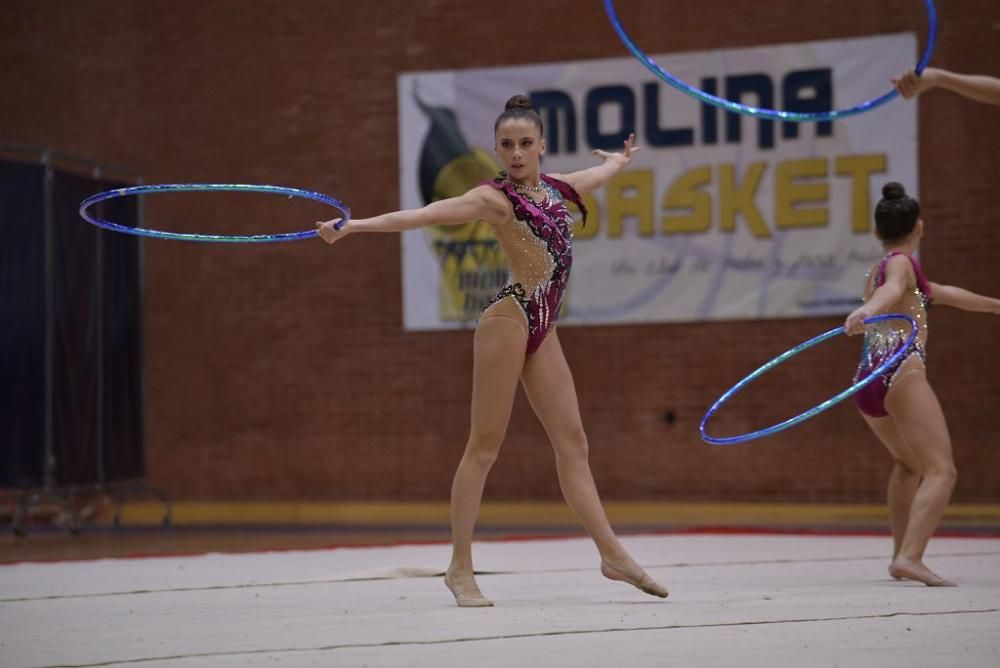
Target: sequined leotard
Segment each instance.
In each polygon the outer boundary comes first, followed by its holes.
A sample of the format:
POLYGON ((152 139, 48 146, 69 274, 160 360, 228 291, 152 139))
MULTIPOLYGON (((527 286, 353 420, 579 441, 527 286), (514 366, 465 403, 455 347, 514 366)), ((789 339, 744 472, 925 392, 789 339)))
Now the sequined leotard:
POLYGON ((496 236, 508 260, 510 273, 507 283, 491 301, 487 308, 506 298, 513 299, 524 316, 528 330, 526 353, 530 354, 536 351, 557 320, 566 288, 572 263, 572 218, 566 204, 567 199, 578 205, 586 221, 586 210, 578 193, 566 182, 542 174, 540 182, 544 189, 544 198, 538 202, 516 190, 509 181, 499 178, 489 184, 504 194, 513 207, 514 218, 513 223, 493 226, 496 236))
MULTIPOLYGON (((855 403, 862 412, 872 417, 886 417, 885 399, 894 377, 902 365, 914 355, 918 355, 921 361, 926 362, 926 344, 928 333, 927 310, 932 299, 931 288, 918 261, 914 258, 898 251, 893 251, 884 257, 869 275, 867 282, 867 298, 884 283, 886 266, 889 260, 896 255, 902 255, 910 261, 916 278, 916 287, 911 291, 907 291, 890 311, 910 315, 918 324, 918 334, 909 352, 890 368, 880 374, 880 378, 863 387, 855 396, 855 403)), ((855 376, 855 381, 865 378, 887 358, 899 350, 909 335, 909 325, 899 320, 886 320, 868 326, 865 333, 860 363, 855 376)))

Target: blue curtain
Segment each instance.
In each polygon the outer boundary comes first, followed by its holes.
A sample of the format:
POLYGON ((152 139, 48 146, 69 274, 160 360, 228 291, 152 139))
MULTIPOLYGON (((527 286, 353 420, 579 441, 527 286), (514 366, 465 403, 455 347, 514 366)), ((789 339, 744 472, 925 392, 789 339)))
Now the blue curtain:
MULTIPOLYGON (((102 426, 102 473, 104 480, 113 481, 145 478, 145 469, 143 382, 144 358, 142 316, 142 273, 140 239, 135 236, 101 230, 102 256, 102 339, 104 348, 102 370, 103 387, 102 426)), ((140 212, 137 197, 111 199, 103 203, 102 217, 126 225, 138 225, 140 212)), ((101 191, 123 186, 116 183, 106 182, 99 185, 101 191)))
POLYGON ((45 407, 44 367, 45 333, 44 190, 44 166, 0 162, 0 487, 30 487, 42 482, 44 469, 45 407))
MULTIPOLYGON (((138 238, 99 229, 83 221, 78 214, 79 203, 92 193, 123 186, 53 169, 51 187, 52 223, 45 234, 45 167, 0 162, 0 321, 0 402, 0 487, 74 486, 141 478, 145 475, 143 419, 141 255, 138 238), (45 331, 48 323, 52 332, 50 384, 46 385, 45 331), (46 418, 51 435, 51 457, 46 468, 46 418), (51 397, 51 413, 45 414, 46 393, 51 397)), ((127 225, 138 225, 138 205, 131 197, 105 201, 94 211, 100 216, 127 225)))

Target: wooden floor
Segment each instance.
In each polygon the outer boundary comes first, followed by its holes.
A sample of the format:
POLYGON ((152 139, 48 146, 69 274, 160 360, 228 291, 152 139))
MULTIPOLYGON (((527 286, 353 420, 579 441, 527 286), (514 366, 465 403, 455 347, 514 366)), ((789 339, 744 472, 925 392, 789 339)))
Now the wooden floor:
MULTIPOLYGON (((75 535, 65 529, 56 513, 38 513, 26 522, 24 535, 16 536, 11 529, 11 512, 0 508, 0 563, 197 554, 216 552, 229 553, 449 542, 448 505, 444 503, 173 503, 169 528, 163 526, 163 505, 145 501, 124 507, 117 529, 113 523, 114 510, 109 504, 92 509, 75 535)), ((606 504, 609 517, 619 534, 720 533, 753 533, 886 534, 886 508, 872 505, 613 503, 606 504)), ((483 505, 477 530, 477 540, 585 535, 564 503, 488 503, 483 505)), ((1000 505, 953 505, 948 510, 938 535, 1000 537, 1000 505)))
POLYGON ((275 528, 223 527, 126 528, 119 530, 103 527, 84 529, 76 536, 61 530, 36 531, 21 537, 9 533, 0 538, 0 564, 29 561, 48 561, 200 554, 217 552, 236 553, 282 550, 323 549, 340 546, 362 545, 367 546, 409 543, 440 542, 447 540, 447 532, 415 531, 402 530, 389 533, 356 529, 321 528, 288 530, 275 528))

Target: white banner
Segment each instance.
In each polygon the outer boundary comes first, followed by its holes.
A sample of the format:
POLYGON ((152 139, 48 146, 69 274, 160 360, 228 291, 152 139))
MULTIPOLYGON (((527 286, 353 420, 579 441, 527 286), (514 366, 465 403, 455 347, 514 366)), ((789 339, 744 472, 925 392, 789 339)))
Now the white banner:
MULTIPOLYGON (((629 57, 530 66, 402 74, 398 79, 401 207, 418 208, 434 199, 461 194, 499 170, 493 154, 493 123, 511 94, 528 93, 543 118, 548 152, 542 161, 545 173, 567 173, 596 164, 592 148, 619 150, 625 136, 633 131, 641 148, 630 165, 605 188, 586 199, 590 213, 587 226, 576 225, 573 268, 561 324, 599 324, 791 317, 848 313, 859 301, 864 272, 882 253, 872 233, 872 210, 884 182, 895 179, 917 193, 917 104, 897 100, 860 115, 828 123, 778 123, 725 112, 678 92, 629 57)), ((850 107, 888 91, 891 78, 915 63, 917 43, 912 33, 854 39, 654 56, 663 68, 693 86, 754 106, 803 111, 850 107)), ((464 226, 427 228, 402 235, 404 321, 406 329, 441 329, 468 326, 507 279, 504 260, 486 223, 474 222, 464 226)))

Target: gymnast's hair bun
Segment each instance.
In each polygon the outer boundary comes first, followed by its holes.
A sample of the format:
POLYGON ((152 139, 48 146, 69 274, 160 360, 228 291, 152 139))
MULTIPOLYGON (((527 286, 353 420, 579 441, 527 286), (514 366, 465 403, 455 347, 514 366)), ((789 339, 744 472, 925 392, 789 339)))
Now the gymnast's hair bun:
POLYGON ((505 110, 523 109, 528 110, 532 110, 533 108, 531 101, 527 96, 518 94, 511 97, 506 103, 505 110))
POLYGON ((889 182, 882 187, 882 197, 887 200, 896 200, 905 198, 907 195, 904 186, 897 182, 889 182))

